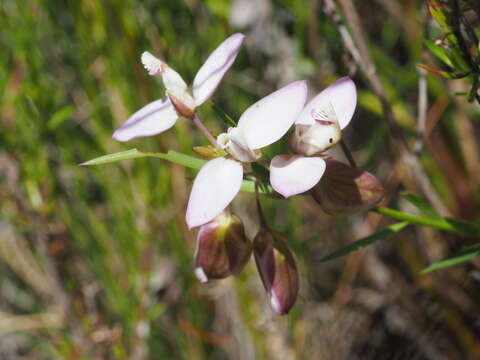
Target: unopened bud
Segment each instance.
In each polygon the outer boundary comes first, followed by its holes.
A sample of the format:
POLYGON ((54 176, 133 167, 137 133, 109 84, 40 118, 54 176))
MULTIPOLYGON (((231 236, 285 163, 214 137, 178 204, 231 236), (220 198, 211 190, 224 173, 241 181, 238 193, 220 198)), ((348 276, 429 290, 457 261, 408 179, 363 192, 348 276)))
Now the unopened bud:
POLYGON ((346 215, 368 210, 378 204, 383 198, 385 191, 379 179, 370 173, 350 166, 335 160, 326 160, 326 169, 321 181, 310 191, 313 197, 326 213, 333 215, 346 215))
POLYGON ((299 281, 298 272, 295 259, 285 240, 282 235, 265 229, 261 229, 254 239, 253 250, 258 271, 265 289, 267 291, 272 308, 280 315, 287 314, 296 301, 299 289, 299 281))
POLYGON ((210 222, 201 226, 197 238, 197 247, 195 255, 195 274, 201 282, 206 282, 211 279, 221 279, 241 271, 250 257, 252 248, 251 243, 245 236, 243 224, 237 216, 226 210, 210 222))
POLYGON ((209 145, 210 146, 196 146, 191 149, 200 156, 206 159, 212 159, 217 157, 226 156, 228 153, 222 150, 221 150, 209 145))

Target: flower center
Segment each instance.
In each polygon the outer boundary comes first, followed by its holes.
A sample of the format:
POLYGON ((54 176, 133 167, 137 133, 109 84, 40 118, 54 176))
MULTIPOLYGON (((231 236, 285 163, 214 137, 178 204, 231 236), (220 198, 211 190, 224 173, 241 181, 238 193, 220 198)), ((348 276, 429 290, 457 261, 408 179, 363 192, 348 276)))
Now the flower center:
POLYGON ((221 148, 226 151, 235 159, 239 161, 248 163, 253 162, 257 160, 261 157, 261 150, 253 150, 249 148, 244 137, 243 133, 238 127, 232 127, 228 129, 227 133, 222 133, 217 137, 217 141, 221 148))

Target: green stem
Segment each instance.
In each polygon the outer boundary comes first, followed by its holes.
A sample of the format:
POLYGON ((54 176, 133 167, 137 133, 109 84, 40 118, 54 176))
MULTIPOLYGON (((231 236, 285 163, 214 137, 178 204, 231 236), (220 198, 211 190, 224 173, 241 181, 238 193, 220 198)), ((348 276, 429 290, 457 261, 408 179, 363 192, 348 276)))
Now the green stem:
POLYGON ((351 166, 356 168, 357 166, 352 154, 346 144, 342 138, 340 142, 341 147, 347 158, 351 166))
POLYGON ((255 188, 256 202, 257 208, 260 224, 261 227, 265 229, 269 229, 265 216, 263 212, 262 207, 260 202, 259 189, 259 183, 258 178, 255 182, 255 188))

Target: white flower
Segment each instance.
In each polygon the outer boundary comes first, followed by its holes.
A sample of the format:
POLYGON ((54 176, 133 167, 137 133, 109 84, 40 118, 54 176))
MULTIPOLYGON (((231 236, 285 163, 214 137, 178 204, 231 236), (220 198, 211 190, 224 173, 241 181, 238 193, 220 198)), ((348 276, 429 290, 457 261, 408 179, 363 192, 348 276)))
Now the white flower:
POLYGON ((296 81, 282 88, 262 99, 248 108, 239 119, 237 127, 229 129, 227 133, 222 134, 217 138, 220 145, 229 153, 229 157, 221 157, 208 161, 202 168, 196 177, 190 195, 186 216, 186 222, 190 228, 205 224, 222 212, 239 192, 243 178, 243 164, 248 164, 257 160, 261 156, 260 149, 273 143, 281 138, 293 124, 300 113, 306 101, 307 89, 305 81, 296 81))
POLYGON ((339 142, 341 138, 341 130, 349 124, 355 110, 357 100, 355 84, 350 78, 345 77, 338 80, 322 91, 307 104, 295 122, 295 130, 290 140, 290 147, 297 154, 293 155, 279 155, 274 157, 270 164, 270 182, 273 188, 285 197, 288 197, 308 191, 319 182, 326 168, 325 161, 317 155, 339 142))
POLYGON ((148 52, 142 54, 141 60, 150 75, 160 75, 166 89, 166 97, 148 104, 136 112, 114 132, 113 138, 119 141, 129 141, 138 137, 155 135, 171 128, 179 117, 191 118, 194 114, 196 108, 205 102, 214 92, 233 63, 244 39, 245 35, 237 33, 228 38, 220 44, 208 58, 197 73, 194 79, 192 88, 190 89, 179 74, 172 69, 165 63, 148 52))

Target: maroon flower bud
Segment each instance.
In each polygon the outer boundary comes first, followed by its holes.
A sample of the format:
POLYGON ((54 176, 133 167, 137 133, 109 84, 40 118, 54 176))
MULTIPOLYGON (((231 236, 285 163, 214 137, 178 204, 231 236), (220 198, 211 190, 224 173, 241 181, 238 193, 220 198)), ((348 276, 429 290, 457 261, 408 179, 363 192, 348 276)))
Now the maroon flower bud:
POLYGON ((368 172, 350 166, 335 160, 330 159, 326 161, 326 169, 321 181, 310 191, 313 197, 326 213, 333 215, 344 215, 351 214, 367 210, 378 204, 383 198, 385 190, 378 178, 368 172))
POLYGON ((299 280, 297 267, 294 257, 282 235, 265 229, 261 229, 254 239, 253 246, 253 250, 258 271, 265 289, 267 291, 272 308, 280 315, 287 314, 296 301, 299 289, 299 280))
POLYGON ((226 210, 210 222, 201 226, 197 236, 197 246, 195 256, 195 274, 201 282, 206 282, 211 279, 221 279, 241 271, 251 255, 251 242, 246 238, 243 225, 240 219, 226 210))

